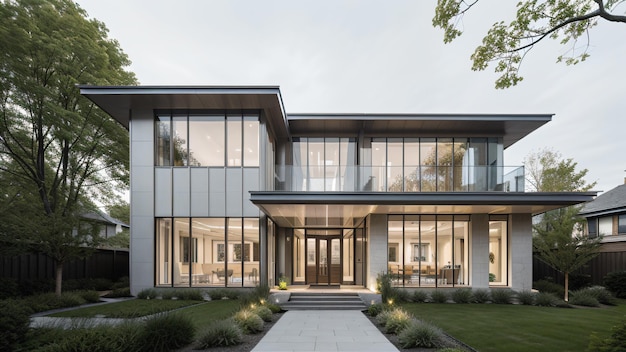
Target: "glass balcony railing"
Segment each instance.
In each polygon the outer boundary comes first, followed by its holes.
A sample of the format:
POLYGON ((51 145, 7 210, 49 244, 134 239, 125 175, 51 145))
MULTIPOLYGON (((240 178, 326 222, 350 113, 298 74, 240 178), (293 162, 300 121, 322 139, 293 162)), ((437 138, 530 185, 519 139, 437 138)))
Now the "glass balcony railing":
POLYGON ((405 166, 399 167, 387 166, 348 166, 323 165, 319 166, 275 166, 275 191, 369 192, 483 192, 487 191, 524 192, 524 167, 488 166, 405 166))

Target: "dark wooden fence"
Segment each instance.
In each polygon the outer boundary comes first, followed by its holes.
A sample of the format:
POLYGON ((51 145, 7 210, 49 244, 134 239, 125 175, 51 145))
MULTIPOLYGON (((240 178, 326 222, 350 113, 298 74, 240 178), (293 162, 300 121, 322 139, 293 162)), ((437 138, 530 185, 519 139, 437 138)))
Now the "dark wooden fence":
MULTIPOLYGON (((98 249, 89 257, 69 262, 64 265, 63 280, 90 278, 106 278, 114 281, 125 276, 129 276, 129 254, 128 250, 120 250, 98 249)), ((0 256, 0 277, 5 278, 12 278, 20 282, 26 280, 54 279, 55 275, 55 268, 54 261, 50 258, 43 254, 33 253, 16 256, 0 256)))
MULTIPOLYGON (((583 276, 588 276, 592 285, 602 285, 603 278, 609 273, 617 271, 626 271, 626 252, 601 252, 598 256, 593 259, 582 268, 574 273, 574 279, 576 280, 583 276)), ((549 278, 553 278, 554 281, 562 285, 564 284, 564 275, 555 270, 534 255, 533 262, 533 281, 549 278)))

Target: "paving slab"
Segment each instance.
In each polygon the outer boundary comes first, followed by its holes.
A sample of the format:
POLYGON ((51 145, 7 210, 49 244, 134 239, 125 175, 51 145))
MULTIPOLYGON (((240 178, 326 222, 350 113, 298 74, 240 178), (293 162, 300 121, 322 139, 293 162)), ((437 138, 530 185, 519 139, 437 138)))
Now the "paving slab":
POLYGON ((291 351, 378 351, 382 352, 393 351, 398 352, 397 348, 359 311, 309 310, 290 310, 283 314, 280 320, 274 325, 254 348, 252 352, 291 351))

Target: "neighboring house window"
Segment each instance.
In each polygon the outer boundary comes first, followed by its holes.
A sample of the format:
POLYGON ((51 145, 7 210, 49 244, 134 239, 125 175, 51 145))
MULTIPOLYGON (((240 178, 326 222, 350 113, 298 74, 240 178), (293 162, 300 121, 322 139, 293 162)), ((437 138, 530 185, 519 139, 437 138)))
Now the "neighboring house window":
POLYGON ((597 218, 588 218, 587 220, 588 234, 590 238, 594 238, 598 236, 597 223, 597 218))
POLYGON ((626 234, 626 214, 622 215, 619 215, 618 222, 618 234, 626 234))
POLYGON ((598 219, 599 221, 598 227, 599 229, 599 234, 602 236, 608 236, 613 235, 613 218, 612 216, 610 217, 602 217, 598 219))

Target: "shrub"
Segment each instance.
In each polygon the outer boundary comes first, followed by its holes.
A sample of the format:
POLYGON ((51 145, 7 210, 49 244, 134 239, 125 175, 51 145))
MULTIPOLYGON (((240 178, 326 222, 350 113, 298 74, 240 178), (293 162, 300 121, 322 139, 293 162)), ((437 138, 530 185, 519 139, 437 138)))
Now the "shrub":
POLYGON ((233 319, 246 334, 255 334, 263 330, 264 324, 263 320, 256 314, 252 310, 246 309, 242 309, 233 315, 233 319))
POLYGON ((288 283, 286 278, 282 276, 279 278, 279 282, 278 289, 281 290, 287 290, 288 288, 288 283))
POLYGON ((128 288, 130 285, 130 281, 128 276, 126 276, 119 278, 111 287, 112 290, 114 290, 122 288, 128 288))
POLYGON ((626 321, 622 321, 620 325, 614 326, 611 330, 611 336, 605 339, 600 339, 594 332, 590 338, 590 343, 587 351, 615 352, 622 351, 626 351, 626 321))
POLYGON ((400 333, 398 338, 401 347, 406 349, 419 347, 424 348, 435 348, 440 346, 442 342, 442 334, 439 329, 429 324, 417 321, 413 321, 400 333))
POLYGON ((558 297, 558 296, 562 296, 564 293, 564 286, 562 286, 556 283, 546 280, 541 280, 533 282, 533 288, 539 291, 540 292, 551 293, 558 297))
POLYGON ((19 296, 19 286, 16 279, 11 278, 0 278, 0 299, 14 298, 19 296))
POLYGON ((438 349, 437 352, 464 352, 463 350, 456 348, 447 347, 447 348, 438 349))
POLYGON ((491 300, 491 296, 489 290, 483 289, 477 289, 473 291, 474 302, 479 303, 485 303, 491 300))
POLYGON ((403 289, 393 288, 393 294, 396 298, 392 300, 397 303, 404 302, 410 302, 411 298, 411 295, 407 290, 403 289))
POLYGON ((378 315, 377 313, 376 320, 377 324, 384 327, 386 324, 392 312, 392 310, 390 309, 383 309, 378 315))
POLYGON ((473 301, 473 297, 471 289, 466 288, 462 288, 456 290, 452 292, 451 297, 452 300, 457 303, 463 304, 470 303, 473 301))
POLYGON ((272 310, 272 313, 278 313, 282 311, 282 309, 279 305, 272 303, 265 302, 263 305, 270 309, 271 312, 272 310))
POLYGON ((223 298, 227 297, 227 293, 225 289, 215 289, 208 291, 208 294, 212 301, 213 300, 219 300, 223 298))
POLYGON ((381 295, 382 302, 387 302, 392 301, 396 298, 396 294, 395 289, 392 285, 392 274, 378 274, 376 281, 376 289, 381 295))
POLYGON ((153 288, 142 289, 137 295, 137 298, 140 299, 156 299, 158 296, 159 295, 157 291, 153 288))
POLYGON ((259 299, 267 300, 269 298, 270 292, 270 287, 266 284, 262 284, 264 285, 259 285, 255 287, 253 291, 253 295, 259 299))
POLYGON ((367 314, 372 317, 376 317, 377 316, 384 310, 385 310, 385 306, 381 303, 376 303, 370 305, 367 310, 367 314))
POLYGON ((89 303, 96 303, 100 302, 100 296, 98 292, 97 291, 89 290, 82 290, 84 291, 79 291, 73 292, 78 295, 84 300, 89 303))
POLYGON ((513 293, 513 292, 507 289, 496 289, 491 291, 492 302, 498 304, 508 304, 512 303, 513 293))
POLYGON ((596 286, 588 288, 584 289, 587 290, 600 302, 598 303, 609 305, 616 305, 617 303, 616 299, 615 298, 610 291, 605 288, 601 286, 596 286))
POLYGON ((431 293, 431 300, 435 303, 446 303, 448 299, 448 295, 443 291, 435 291, 431 293))
POLYGON ((265 306, 261 305, 257 305, 252 309, 255 314, 256 314, 265 322, 271 322, 273 319, 273 314, 271 310, 265 306))
POLYGON ((388 317, 386 322, 384 326, 386 333, 391 334, 397 334, 407 327, 412 320, 411 315, 402 309, 400 308, 393 309, 388 317))
POLYGON ((545 292, 539 292, 535 297, 535 304, 538 306, 542 306, 549 307, 556 306, 556 304, 559 300, 554 294, 545 292))
POLYGON ((413 294, 412 300, 417 303, 421 303, 425 302, 428 298, 428 296, 427 292, 419 290, 415 290, 413 294))
POLYGON ((188 290, 186 289, 181 289, 179 290, 166 290, 162 291, 162 299, 166 300, 170 300, 175 299, 182 300, 203 301, 204 297, 201 290, 193 289, 188 290))
POLYGON ((231 320, 225 320, 223 321, 217 321, 208 326, 204 332, 200 335, 196 349, 206 349, 214 347, 234 346, 243 343, 243 332, 235 322, 231 320))
POLYGON ((517 298, 519 303, 523 305, 533 305, 535 300, 535 294, 531 291, 527 290, 525 291, 521 291, 517 293, 517 298))
POLYGON ((87 328, 78 328, 71 331, 73 332, 63 334, 40 350, 47 351, 115 351, 127 352, 141 350, 140 337, 143 330, 142 325, 135 323, 125 323, 118 326, 112 326, 104 325, 87 328))
POLYGON ((103 297, 108 298, 130 297, 132 297, 129 287, 124 287, 122 288, 117 288, 110 292, 104 295, 103 297))
POLYGON ((590 291, 585 289, 572 292, 569 303, 575 305, 593 307, 597 307, 601 304, 598 301, 590 291))
POLYGON ((618 298, 626 298, 626 271, 619 272, 613 272, 606 275, 603 280, 605 286, 618 298))
POLYGON ((2 349, 12 350, 18 344, 23 341, 29 329, 30 321, 30 315, 32 311, 26 306, 18 302, 10 300, 0 301, 0 324, 0 346, 3 346, 2 349))
POLYGON ((584 288, 590 287, 592 283, 591 275, 587 274, 570 273, 569 276, 569 290, 578 290, 584 288))
POLYGON ((86 303, 87 302, 82 296, 82 295, 76 292, 65 292, 67 293, 62 293, 60 300, 61 307, 72 307, 81 305, 86 303))
POLYGON ((145 326, 141 335, 140 345, 147 351, 168 351, 186 346, 194 340, 195 328, 190 318, 184 315, 172 313, 170 314, 159 314, 146 320, 145 326))

